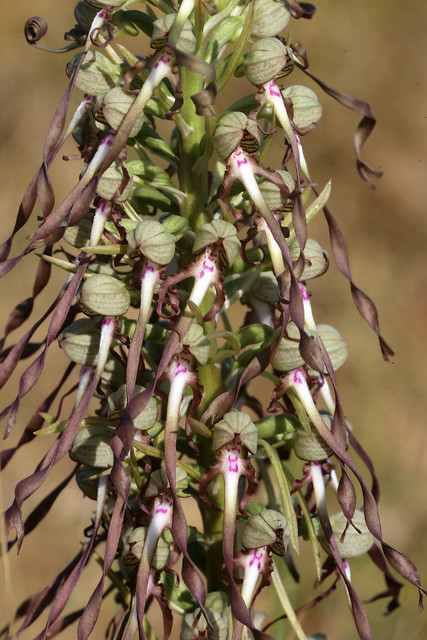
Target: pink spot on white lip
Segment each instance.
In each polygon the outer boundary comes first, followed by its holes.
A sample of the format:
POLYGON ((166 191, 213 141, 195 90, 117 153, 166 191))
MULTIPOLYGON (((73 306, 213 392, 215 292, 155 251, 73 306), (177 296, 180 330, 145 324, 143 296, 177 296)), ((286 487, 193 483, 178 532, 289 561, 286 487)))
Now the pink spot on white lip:
POLYGON ((158 68, 159 67, 161 63, 167 65, 171 62, 171 57, 166 55, 162 54, 159 59, 154 66, 154 68, 158 68))
POLYGON ((298 384, 302 384, 303 382, 303 377, 301 369, 297 369, 294 371, 293 378, 294 383, 298 384))
POLYGON ((148 273, 154 273, 155 270, 153 266, 146 264, 143 270, 142 276, 146 275, 148 273))
POLYGON ((111 147, 112 146, 113 138, 114 138, 116 134, 115 132, 112 132, 101 141, 100 145, 103 145, 111 147))
POLYGON ((243 154, 242 150, 239 149, 234 152, 232 158, 236 161, 237 167, 239 167, 248 163, 248 161, 246 157, 242 157, 244 158, 240 160, 239 161, 238 156, 243 155, 243 154))
POLYGON ((254 550, 252 559, 248 565, 253 566, 256 561, 258 570, 262 570, 261 569, 264 550, 263 547, 257 555, 257 549, 254 550))
POLYGON ((239 457, 238 455, 234 456, 228 455, 228 471, 231 473, 237 473, 239 465, 238 464, 239 457))
POLYGON ((179 375, 183 374, 187 374, 189 371, 188 367, 190 363, 190 359, 188 358, 182 357, 176 361, 176 367, 174 375, 176 377, 179 375))
POLYGON ((302 297, 304 301, 308 301, 309 300, 309 296, 306 288, 302 285, 300 285, 300 289, 302 296, 302 297))
POLYGON ((271 96, 280 97, 281 97, 280 91, 279 90, 277 86, 274 82, 273 82, 269 84, 268 89, 269 92, 271 96))

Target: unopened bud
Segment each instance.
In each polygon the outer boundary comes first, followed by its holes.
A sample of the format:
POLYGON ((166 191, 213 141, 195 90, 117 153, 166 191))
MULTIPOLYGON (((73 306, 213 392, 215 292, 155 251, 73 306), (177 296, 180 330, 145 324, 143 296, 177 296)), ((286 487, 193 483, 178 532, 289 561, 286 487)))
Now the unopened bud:
POLYGON ((251 35, 254 38, 260 38, 276 36, 288 25, 291 15, 287 6, 279 0, 255 0, 254 17, 251 35))
POLYGON ((58 337, 58 341, 60 346, 68 357, 75 363, 88 366, 95 366, 97 362, 100 338, 100 332, 94 321, 88 318, 82 318, 73 322, 60 333, 58 337))
POLYGON ((173 235, 165 231, 164 227, 160 222, 153 220, 146 220, 139 223, 134 230, 127 234, 127 239, 129 247, 129 254, 138 251, 157 265, 166 265, 170 263, 174 256, 175 252, 175 240, 173 235))
POLYGON ((130 295, 124 284, 116 278, 106 275, 96 274, 87 279, 83 284, 78 301, 83 312, 88 315, 119 316, 126 314, 130 304, 130 295))
POLYGON ((212 222, 201 225, 197 231, 193 247, 194 253, 197 253, 208 246, 218 244, 222 244, 227 262, 230 267, 233 263, 240 250, 240 242, 237 236, 237 232, 235 226, 230 223, 223 220, 213 220, 212 222))
POLYGON ((234 410, 225 414, 222 420, 215 424, 213 431, 213 441, 212 446, 215 452, 230 443, 237 437, 241 444, 247 448, 251 453, 255 454, 257 449, 258 432, 256 427, 247 413, 240 411, 234 410))
POLYGON ((214 147, 218 155, 221 159, 226 160, 235 150, 240 145, 243 150, 249 154, 253 154, 259 149, 260 141, 257 123, 253 119, 249 118, 242 112, 227 112, 222 116, 217 125, 213 140, 214 147))
POLYGON ((260 86, 276 78, 283 77, 292 71, 294 64, 292 55, 289 49, 283 45, 281 41, 276 38, 262 38, 254 43, 244 62, 245 74, 250 83, 256 86, 260 86))

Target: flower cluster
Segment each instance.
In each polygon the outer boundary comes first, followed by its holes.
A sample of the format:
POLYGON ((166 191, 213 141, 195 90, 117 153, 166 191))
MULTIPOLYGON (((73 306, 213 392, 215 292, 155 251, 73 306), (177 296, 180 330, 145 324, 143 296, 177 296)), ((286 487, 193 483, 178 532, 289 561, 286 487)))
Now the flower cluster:
MULTIPOLYGON (((383 540, 377 507, 378 489, 372 465, 345 417, 334 372, 345 363, 349 348, 336 328, 316 322, 310 301, 309 282, 327 272, 328 254, 308 233, 308 223, 323 210, 330 231, 334 260, 351 285, 356 307, 378 336, 385 359, 393 354, 381 334, 374 304, 353 281, 341 232, 327 205, 332 183, 316 188, 301 143, 321 119, 322 107, 314 90, 300 84, 303 72, 364 117, 354 139, 359 172, 369 187, 377 173, 360 158, 361 148, 375 121, 367 104, 332 89, 308 70, 308 57, 300 43, 291 41, 292 20, 313 17, 314 6, 294 0, 151 0, 135 10, 129 0, 88 0, 75 6, 76 26, 67 33, 64 51, 78 50, 67 64, 69 84, 57 109, 45 145, 42 165, 25 193, 12 236, 0 246, 0 275, 6 275, 20 260, 40 256, 32 296, 11 312, 1 347, 0 387, 6 383, 21 360, 39 353, 21 376, 17 399, 2 411, 7 435, 15 428, 22 398, 34 387, 43 371, 49 347, 57 340, 63 352, 64 372, 52 393, 38 406, 15 448, 2 451, 2 469, 22 446, 49 433, 57 437, 33 472, 19 482, 5 519, 9 545, 22 545, 26 532, 40 523, 72 476, 84 496, 96 504, 80 550, 60 575, 19 609, 22 630, 30 626, 47 607, 50 611, 42 637, 52 637, 77 619, 79 640, 91 636, 104 598, 113 591, 118 608, 108 632, 114 640, 154 639, 150 608, 160 606, 165 640, 180 614, 183 640, 271 638, 253 608, 261 589, 275 588, 284 613, 299 640, 306 638, 297 614, 318 603, 342 581, 360 638, 372 639, 367 613, 351 579, 349 559, 368 553, 385 574, 390 610, 397 606, 400 583, 391 574, 386 563, 422 592, 418 572, 410 560, 383 540), (331 575, 328 589, 295 609, 288 598, 278 565, 285 562, 294 578, 300 537, 311 540, 316 592, 331 575), (74 139, 82 164, 74 188, 56 208, 48 170, 69 135, 74 139), (65 272, 63 286, 44 315, 12 346, 5 348, 5 339, 31 316, 34 299, 47 285, 52 267, 65 272), (63 613, 91 555, 104 542, 100 580, 90 599, 75 614, 63 613), (24 519, 25 504, 66 455, 76 463, 72 474, 24 519), (233 80, 253 89, 217 117, 214 98, 233 80), (21 254, 10 258, 14 235, 27 224, 38 201, 42 219, 21 254), (366 461, 374 482, 371 489, 350 456, 353 449, 366 461), (68 416, 62 409, 68 380, 75 384, 75 402, 68 416), (270 168, 272 138, 282 147, 281 166, 270 168), (302 461, 301 479, 294 479, 286 464, 291 455, 302 461), (49 322, 43 344, 32 342, 36 330, 44 321, 49 322), (82 102, 68 118, 70 94, 80 92, 82 102), (191 504, 201 512, 202 530, 192 520, 191 504), (246 308, 245 321, 237 327, 235 309, 246 308), (360 486, 364 502, 357 508, 354 482, 360 486), (128 48, 129 36, 135 37, 137 55, 128 48)), ((26 24, 27 42, 37 47, 47 24, 35 17, 26 24)))

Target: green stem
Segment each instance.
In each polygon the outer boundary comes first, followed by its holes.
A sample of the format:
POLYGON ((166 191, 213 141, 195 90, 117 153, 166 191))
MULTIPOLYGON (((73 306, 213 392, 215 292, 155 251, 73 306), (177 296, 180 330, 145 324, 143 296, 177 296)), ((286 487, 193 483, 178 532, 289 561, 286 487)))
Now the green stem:
POLYGON ((180 189, 187 195, 181 207, 181 214, 188 219, 194 231, 202 224, 210 220, 204 211, 207 203, 208 187, 207 166, 196 175, 194 166, 201 155, 201 144, 205 134, 205 118, 196 114, 196 109, 191 97, 203 89, 204 77, 184 67, 180 67, 180 76, 184 102, 181 111, 181 115, 186 127, 180 126, 181 141, 179 174, 180 184, 180 189))

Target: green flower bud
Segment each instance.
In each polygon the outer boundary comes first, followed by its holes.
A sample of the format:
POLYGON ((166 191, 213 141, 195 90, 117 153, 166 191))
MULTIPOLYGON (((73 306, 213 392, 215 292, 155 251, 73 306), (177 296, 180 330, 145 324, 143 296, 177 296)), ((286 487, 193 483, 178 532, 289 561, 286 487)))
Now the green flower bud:
POLYGON ((128 1, 126 0, 90 0, 92 4, 100 8, 104 6, 119 7, 123 5, 128 1))
MULTIPOLYGON (((272 361, 272 366, 279 371, 289 371, 297 368, 303 365, 304 361, 299 351, 299 341, 300 337, 299 330, 293 322, 289 322, 287 329, 288 337, 282 337, 279 347, 272 361)), ((330 326, 321 324, 317 326, 318 334, 322 341, 331 360, 334 369, 337 370, 346 361, 348 354, 348 347, 337 330, 330 326)), ((326 374, 326 367, 324 371, 326 374)))
MULTIPOLYGON (((141 558, 144 545, 147 534, 147 527, 138 527, 133 530, 128 540, 129 552, 125 555, 124 560, 126 565, 138 564, 141 558)), ((158 540, 155 552, 152 560, 151 567, 159 571, 165 569, 170 557, 170 545, 160 536, 158 540)))
POLYGON ((237 436, 243 446, 245 446, 252 454, 256 454, 258 434, 256 427, 248 414, 242 411, 234 410, 225 414, 222 420, 215 424, 213 430, 213 439, 212 446, 214 451, 217 451, 233 441, 237 436))
MULTIPOLYGON (((333 452, 323 439, 321 437, 315 428, 311 424, 312 428, 312 434, 310 437, 301 426, 295 431, 294 442, 294 452, 299 459, 306 461, 322 461, 332 456, 333 452)), ((327 424, 329 429, 331 429, 331 423, 327 424)))
POLYGON ((114 458, 112 450, 109 443, 114 432, 111 428, 105 425, 91 425, 91 426, 81 429, 75 437, 70 453, 71 458, 78 462, 94 468, 109 468, 113 466, 114 458))
POLYGON ((97 500, 97 496, 99 479, 98 476, 99 470, 89 466, 82 466, 77 470, 76 475, 76 482, 79 488, 86 497, 93 500, 97 500))
POLYGON ((286 330, 289 337, 283 337, 272 361, 273 368, 279 371, 289 371, 297 368, 303 365, 304 361, 299 351, 299 347, 300 333, 298 328, 292 321, 288 323, 286 330))
MULTIPOLYGON (((153 427, 157 420, 158 409, 156 397, 152 396, 146 406, 138 416, 133 421, 136 429, 143 431, 147 431, 153 427)), ((110 394, 107 400, 109 408, 109 416, 112 417, 117 413, 121 413, 127 404, 127 398, 126 385, 121 385, 118 390, 110 394)), ((133 396, 134 396, 144 391, 144 387, 135 384, 133 396)))
MULTIPOLYGON (((259 185, 260 190, 267 205, 271 211, 283 210, 286 211, 292 211, 293 205, 293 201, 288 203, 286 195, 281 191, 277 185, 267 179, 263 179, 259 185)), ((295 181, 291 174, 283 170, 278 170, 277 173, 279 173, 291 193, 295 188, 295 181)))
POLYGON ((63 238, 68 243, 76 248, 81 248, 88 245, 90 240, 92 225, 92 216, 86 215, 79 223, 78 225, 74 225, 70 227, 67 227, 64 233, 63 238))
MULTIPOLYGON (((316 241, 308 237, 304 250, 304 254, 306 261, 303 272, 300 278, 301 281, 306 281, 317 277, 325 273, 329 265, 328 255, 316 241)), ((293 261, 296 261, 300 254, 300 249, 297 242, 293 242, 290 247, 291 256, 293 261)))
POLYGON ((289 74, 292 70, 294 65, 291 51, 276 38, 263 38, 255 42, 244 61, 244 73, 250 83, 256 86, 260 86, 273 79, 282 77, 289 74))
MULTIPOLYGON (((160 495, 169 487, 169 483, 165 468, 161 467, 150 474, 149 483, 144 495, 148 499, 160 495)), ((178 495, 185 496, 185 491, 188 486, 188 480, 186 472, 180 467, 176 467, 176 486, 178 495)))
POLYGON ((229 599, 227 595, 222 591, 214 591, 207 594, 206 599, 206 605, 209 609, 213 609, 219 613, 224 616, 224 614, 228 608, 229 604, 229 599))
POLYGON ((234 111, 236 112, 228 112, 223 115, 218 122, 213 139, 214 148, 221 159, 225 160, 235 151, 236 147, 240 145, 245 152, 252 154, 256 152, 259 148, 260 143, 258 127, 256 121, 248 117, 242 112, 234 111))
MULTIPOLYGON (((176 13, 170 13, 164 17, 153 22, 153 30, 150 42, 152 48, 157 49, 161 49, 168 45, 168 35, 173 26, 176 17, 176 13)), ((185 21, 183 28, 176 44, 178 49, 187 53, 194 53, 196 48, 196 41, 191 23, 189 21, 185 21)))
POLYGON ((166 265, 170 263, 175 254, 175 241, 174 236, 166 231, 160 222, 153 220, 144 220, 138 224, 134 230, 129 232, 126 237, 129 247, 129 253, 132 254, 136 251, 138 251, 151 261, 159 265, 166 265))
POLYGON ((334 327, 325 324, 317 325, 318 333, 329 355, 334 370, 338 370, 343 365, 347 359, 349 351, 348 345, 344 341, 341 335, 334 327))
POLYGON ((267 546, 271 547, 271 550, 278 555, 284 555, 290 536, 290 531, 285 517, 280 512, 270 509, 265 509, 258 514, 260 515, 251 516, 246 523, 242 533, 242 544, 245 549, 257 549, 261 547, 267 546))
POLYGON ((119 202, 123 202, 127 200, 131 192, 133 180, 133 176, 130 176, 127 180, 126 185, 123 190, 119 195, 115 195, 118 189, 121 188, 124 178, 123 170, 118 162, 114 162, 101 176, 97 185, 97 193, 106 200, 112 200, 114 196, 119 202))
POLYGON ((116 357, 109 357, 102 372, 100 386, 104 394, 108 395, 114 390, 119 388, 126 380, 126 370, 116 357))
POLYGON ((99 348, 100 334, 99 330, 95 323, 89 318, 83 318, 75 321, 71 324, 59 334, 58 339, 59 345, 70 359, 77 364, 89 366, 95 366, 97 362, 99 348))
POLYGON ((283 2, 275 0, 255 0, 254 13, 254 17, 251 35, 254 38, 272 37, 278 35, 289 23, 291 15, 288 7, 283 2))
POLYGON ((206 364, 209 358, 211 344, 208 338, 204 335, 202 327, 196 323, 193 322, 182 343, 187 346, 189 351, 201 366, 206 364))
POLYGON ((124 284, 116 278, 106 275, 96 274, 85 280, 81 289, 78 302, 83 312, 89 315, 116 316, 125 315, 128 310, 130 303, 130 295, 124 284))
MULTIPOLYGON (((106 120, 112 129, 116 131, 118 130, 124 118, 130 109, 136 97, 125 93, 121 87, 114 87, 105 95, 104 100, 103 113, 106 120)), ((147 120, 146 116, 143 110, 142 110, 135 122, 129 134, 129 138, 136 136, 144 124, 147 120)))
MULTIPOLYGON (((335 540, 340 554, 344 558, 351 558, 361 556, 368 552, 374 542, 374 538, 366 524, 364 515, 362 511, 356 510, 353 516, 353 521, 355 525, 362 533, 359 533, 350 525, 347 530, 343 541, 341 543, 340 539, 344 531, 348 521, 341 511, 330 516, 330 521, 335 540)), ((327 544, 322 531, 319 535, 319 540, 328 552, 330 547, 327 544)))
POLYGON ((189 230, 189 225, 187 220, 181 216, 172 214, 162 219, 161 223, 165 231, 173 235, 177 241, 179 239, 189 230))
POLYGON ((180 640, 196 640, 202 638, 209 640, 227 640, 228 636, 228 624, 226 619, 216 610, 206 607, 206 611, 211 627, 208 624, 204 616, 200 614, 200 609, 198 608, 194 611, 187 614, 184 617, 180 640), (194 623, 197 618, 197 623, 194 627, 194 623))
POLYGON ((310 89, 304 86, 299 85, 296 85, 285 88, 282 92, 283 97, 291 100, 293 108, 293 121, 299 129, 303 129, 318 121, 322 114, 322 107, 317 98, 316 94, 310 89))
POLYGON ((197 253, 208 246, 221 243, 229 266, 233 264, 234 260, 240 251, 240 242, 237 236, 237 232, 234 225, 223 220, 213 220, 212 222, 201 225, 197 231, 193 247, 193 252, 197 253))
POLYGON ((112 277, 116 277, 116 273, 112 266, 108 263, 94 260, 96 261, 91 262, 88 268, 87 274, 91 273, 96 274, 108 275, 112 277))
POLYGON ((277 279, 273 272, 269 271, 267 272, 262 272, 254 284, 251 293, 258 299, 269 304, 273 304, 277 302, 278 298, 277 279))
MULTIPOLYGON (((121 72, 120 65, 114 64, 104 55, 98 50, 94 50, 90 49, 86 54, 85 58, 77 75, 75 83, 76 87, 83 92, 93 96, 103 95, 116 86, 121 72)), ((72 62, 76 64, 78 59, 76 55, 72 62)))

